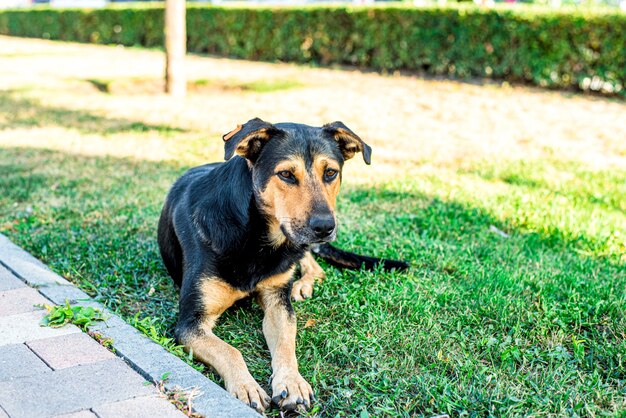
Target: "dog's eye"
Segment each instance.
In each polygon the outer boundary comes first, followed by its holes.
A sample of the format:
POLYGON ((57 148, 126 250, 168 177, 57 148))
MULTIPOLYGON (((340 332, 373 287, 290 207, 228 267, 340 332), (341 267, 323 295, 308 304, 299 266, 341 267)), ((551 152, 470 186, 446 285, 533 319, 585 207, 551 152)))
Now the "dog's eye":
POLYGON ((296 181, 295 177, 292 172, 285 170, 286 171, 281 171, 277 173, 277 174, 281 180, 291 183, 295 183, 296 181))
POLYGON ((326 181, 330 181, 334 179, 337 176, 338 172, 337 170, 331 169, 326 169, 324 175, 326 181))

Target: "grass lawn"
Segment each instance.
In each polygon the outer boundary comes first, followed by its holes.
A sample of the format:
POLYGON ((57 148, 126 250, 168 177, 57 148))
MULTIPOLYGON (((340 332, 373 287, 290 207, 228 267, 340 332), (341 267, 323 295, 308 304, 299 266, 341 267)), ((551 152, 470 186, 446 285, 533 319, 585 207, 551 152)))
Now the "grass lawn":
MULTIPOLYGON (((299 326, 297 350, 303 376, 311 383, 319 400, 310 414, 320 416, 400 416, 444 414, 470 416, 623 416, 626 411, 626 102, 493 84, 482 85, 197 57, 189 58, 189 74, 196 88, 183 102, 155 94, 163 65, 159 52, 0 38, 0 231, 152 336, 167 344, 176 318, 177 294, 161 263, 156 244, 156 222, 170 184, 189 167, 223 157, 220 135, 256 115, 270 121, 296 121, 318 125, 341 119, 373 147, 373 167, 367 167, 357 158, 347 163, 339 203, 340 232, 337 244, 344 249, 408 260, 412 266, 406 273, 348 272, 327 267, 328 278, 311 299, 296 305, 299 326)), ((254 377, 267 389, 270 376, 269 353, 262 336, 260 307, 253 305, 228 311, 218 323, 217 334, 241 350, 254 377)))

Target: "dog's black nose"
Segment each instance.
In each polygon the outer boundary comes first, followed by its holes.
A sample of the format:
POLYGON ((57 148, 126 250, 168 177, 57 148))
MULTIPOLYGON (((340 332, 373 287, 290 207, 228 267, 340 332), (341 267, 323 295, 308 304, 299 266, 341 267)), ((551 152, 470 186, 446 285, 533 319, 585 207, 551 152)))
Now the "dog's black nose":
POLYGON ((318 238, 324 238, 329 236, 334 231, 335 227, 335 221, 333 215, 323 215, 321 216, 316 216, 312 217, 309 221, 309 226, 313 231, 318 238))

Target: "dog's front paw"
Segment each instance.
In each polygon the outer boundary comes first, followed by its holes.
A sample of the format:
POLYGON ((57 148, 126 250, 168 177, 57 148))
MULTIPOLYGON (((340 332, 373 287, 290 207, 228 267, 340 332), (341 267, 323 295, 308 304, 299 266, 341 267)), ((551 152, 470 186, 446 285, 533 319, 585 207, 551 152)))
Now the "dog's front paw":
POLYGON ((314 280, 306 277, 302 277, 302 278, 294 282, 292 288, 291 294, 291 298, 296 301, 302 301, 311 297, 313 293, 314 280))
POLYGON ((313 390, 309 384, 300 374, 297 370, 290 370, 282 372, 275 373, 272 382, 272 386, 273 394, 272 401, 283 410, 292 411, 303 407, 308 408, 315 399, 313 394, 313 390))
POLYGON ((235 397, 261 413, 265 411, 271 405, 271 399, 256 381, 252 377, 251 379, 228 383, 226 385, 226 390, 235 397))

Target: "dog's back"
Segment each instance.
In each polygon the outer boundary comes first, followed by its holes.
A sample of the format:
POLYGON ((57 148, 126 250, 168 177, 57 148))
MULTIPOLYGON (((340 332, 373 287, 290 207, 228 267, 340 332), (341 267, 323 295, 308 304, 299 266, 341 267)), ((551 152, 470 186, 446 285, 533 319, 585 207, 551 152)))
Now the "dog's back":
POLYGON ((161 213, 158 228, 158 242, 161 255, 168 272, 176 284, 180 287, 182 283, 183 269, 183 256, 182 249, 175 230, 173 212, 175 206, 175 202, 179 202, 189 190, 194 181, 200 178, 208 176, 216 168, 225 163, 211 163, 202 166, 191 168, 176 181, 170 190, 161 213))

